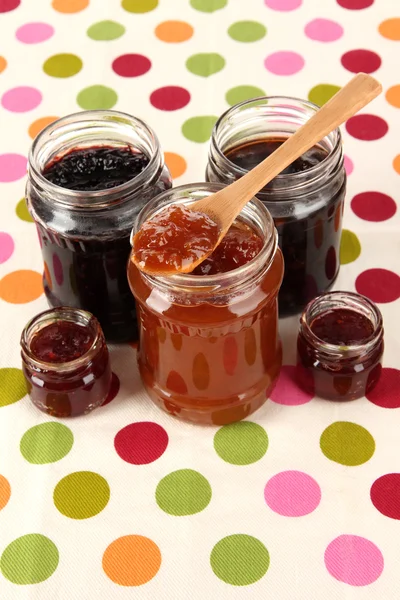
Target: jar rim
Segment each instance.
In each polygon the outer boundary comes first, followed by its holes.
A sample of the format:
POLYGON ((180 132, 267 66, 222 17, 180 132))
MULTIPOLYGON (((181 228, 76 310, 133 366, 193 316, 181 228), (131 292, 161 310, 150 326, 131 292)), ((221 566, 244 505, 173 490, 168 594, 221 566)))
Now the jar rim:
MULTIPOLYGON (((253 198, 245 206, 239 216, 256 219, 262 222, 262 232, 265 237, 263 246, 258 254, 246 264, 227 272, 210 275, 193 275, 192 273, 178 274, 167 277, 153 276, 141 272, 142 276, 153 286, 158 286, 168 289, 172 286, 195 293, 200 291, 212 291, 233 286, 238 283, 242 285, 247 278, 252 276, 262 265, 267 270, 272 262, 278 246, 278 237, 271 214, 260 200, 253 198)), ((181 185, 161 193, 143 207, 136 219, 130 238, 131 247, 133 244, 133 237, 145 220, 171 204, 185 204, 201 199, 226 187, 222 184, 200 182, 181 185)))
POLYGON ((22 355, 24 359, 28 359, 31 365, 38 369, 44 369, 48 371, 65 373, 78 369, 93 359, 98 350, 99 343, 103 341, 103 333, 100 324, 93 314, 85 310, 69 307, 61 306, 44 311, 34 316, 25 326, 21 334, 20 343, 22 355), (89 349, 79 357, 70 361, 57 363, 51 363, 37 358, 31 349, 31 339, 34 333, 57 321, 81 322, 80 324, 89 328, 94 334, 94 339, 89 349), (35 326, 39 326, 35 332, 33 330, 35 326))
MULTIPOLYGON (((56 191, 58 195, 56 201, 70 208, 72 199, 75 208, 98 208, 102 205, 109 206, 110 202, 117 201, 138 189, 144 185, 150 174, 154 173, 160 161, 160 144, 157 136, 152 128, 145 122, 139 118, 124 112, 111 110, 87 110, 69 114, 56 120, 45 127, 34 139, 28 155, 28 173, 41 189, 56 191), (90 132, 90 124, 97 121, 109 124, 114 124, 122 130, 127 128, 136 126, 145 132, 152 146, 153 151, 145 168, 135 177, 115 187, 99 190, 74 190, 57 185, 45 178, 42 171, 38 166, 38 155, 47 138, 55 142, 56 130, 60 134, 63 128, 76 132, 77 125, 87 123, 86 127, 90 132)), ((75 146, 79 147, 79 141, 75 146)))

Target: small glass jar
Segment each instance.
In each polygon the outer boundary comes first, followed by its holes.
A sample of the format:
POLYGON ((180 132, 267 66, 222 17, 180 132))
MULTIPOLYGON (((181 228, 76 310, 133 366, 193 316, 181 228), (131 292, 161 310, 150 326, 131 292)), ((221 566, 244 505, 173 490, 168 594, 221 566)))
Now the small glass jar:
MULTIPOLYGON (((269 210, 275 222, 285 263, 285 273, 279 296, 280 317, 299 313, 310 300, 331 287, 339 272, 339 252, 346 181, 340 131, 336 129, 311 150, 311 154, 304 154, 302 158, 311 157, 299 162, 299 170, 289 169, 276 177, 257 196, 269 210)), ((316 105, 299 99, 287 97, 261 97, 241 103, 229 109, 218 120, 213 131, 206 174, 207 181, 229 184, 242 176, 266 157, 266 145, 282 141, 299 129, 319 109, 316 105)))
MULTIPOLYGON (((277 237, 271 216, 259 201, 253 199, 243 210, 239 218, 256 232, 264 242, 259 254, 248 263, 231 271, 214 275, 179 274, 168 277, 150 276, 139 271, 131 260, 128 264, 128 279, 137 303, 140 334, 138 362, 142 380, 150 396, 159 407, 182 419, 204 424, 225 424, 241 420, 259 408, 265 401, 275 382, 280 370, 282 354, 278 328, 277 296, 283 273, 283 259, 277 243, 277 237)), ((146 206, 139 216, 136 225, 136 232, 143 222, 159 211, 173 204, 188 205, 221 189, 222 185, 198 183, 179 187, 164 193, 146 206)))
POLYGON ((143 122, 129 115, 113 111, 84 111, 61 119, 46 127, 34 140, 29 157, 29 168, 26 195, 29 210, 37 226, 44 264, 43 285, 50 306, 69 306, 84 309, 94 314, 100 322, 107 340, 117 342, 137 340, 137 329, 135 305, 126 278, 126 266, 130 250, 129 236, 136 216, 149 200, 172 185, 170 174, 165 165, 159 142, 153 131, 143 122), (117 148, 129 145, 142 152, 150 159, 148 164, 138 176, 113 188, 95 191, 79 191, 63 188, 47 180, 43 175, 44 168, 55 159, 74 149, 97 148, 104 145, 117 148))
MULTIPOLYGON (((37 408, 55 417, 69 417, 88 413, 103 403, 107 397, 111 383, 111 370, 108 350, 100 324, 95 317, 86 311, 64 307, 44 311, 32 319, 25 327, 21 336, 21 351, 23 372, 27 382, 29 396, 37 408), (71 338, 60 341, 67 326, 71 337, 71 327, 83 328, 90 341, 90 346, 81 356, 67 362, 59 362, 59 356, 54 357, 58 362, 48 362, 38 356, 35 344, 48 326, 57 327, 54 333, 54 353, 57 354, 57 349, 62 351, 66 344, 71 343, 71 338)), ((46 356, 51 349, 48 339, 44 343, 46 356)), ((75 336, 74 346, 79 350, 75 336)))
MULTIPOLYGON (((384 347, 384 336, 382 316, 377 306, 367 298, 356 293, 336 291, 325 293, 308 304, 301 317, 297 345, 298 366, 297 373, 300 386, 308 392, 329 400, 352 400, 365 396, 374 388, 380 377, 384 347), (324 319, 328 314, 339 310, 352 311, 355 315, 348 331, 348 336, 354 330, 360 338, 357 342, 346 345, 330 343, 315 334, 312 328, 316 319, 324 319), (360 335, 365 329, 365 336, 360 335)), ((332 333, 332 321, 327 325, 332 333)))

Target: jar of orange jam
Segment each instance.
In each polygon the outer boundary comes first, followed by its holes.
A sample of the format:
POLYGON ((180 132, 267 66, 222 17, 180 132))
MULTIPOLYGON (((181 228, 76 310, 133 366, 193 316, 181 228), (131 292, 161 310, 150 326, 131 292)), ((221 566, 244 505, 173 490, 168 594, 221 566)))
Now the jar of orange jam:
MULTIPOLYGON (((255 199, 249 202, 214 253, 190 274, 179 274, 168 277, 152 276, 139 271, 130 259, 128 266, 128 281, 137 302, 139 330, 138 364, 142 380, 150 396, 159 407, 179 418, 202 424, 226 424, 241 420, 257 410, 266 400, 278 376, 282 358, 281 342, 279 338, 277 297, 283 275, 283 259, 277 243, 277 235, 271 215, 261 202, 255 199)), ((147 205, 139 215, 132 235, 140 228, 143 222, 171 205, 186 205, 214 193, 224 186, 206 183, 181 186, 161 194, 147 205)))

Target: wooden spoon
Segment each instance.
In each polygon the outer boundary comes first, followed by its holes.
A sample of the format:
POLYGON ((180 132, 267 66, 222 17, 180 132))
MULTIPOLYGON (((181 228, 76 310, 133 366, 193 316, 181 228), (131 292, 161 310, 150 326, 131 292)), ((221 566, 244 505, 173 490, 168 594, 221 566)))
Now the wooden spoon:
MULTIPOLYGON (((226 234, 228 230, 245 205, 276 176, 305 152, 317 144, 326 136, 365 106, 381 93, 382 87, 380 83, 372 77, 363 73, 359 73, 338 92, 323 106, 300 128, 269 156, 241 178, 216 193, 190 204, 187 208, 208 215, 220 228, 219 237, 212 249, 192 263, 186 265, 179 270, 180 273, 188 273, 192 271, 210 255, 226 234)), ((144 266, 136 264, 142 270, 149 273, 144 266)), ((167 274, 172 275, 173 271, 167 274)))

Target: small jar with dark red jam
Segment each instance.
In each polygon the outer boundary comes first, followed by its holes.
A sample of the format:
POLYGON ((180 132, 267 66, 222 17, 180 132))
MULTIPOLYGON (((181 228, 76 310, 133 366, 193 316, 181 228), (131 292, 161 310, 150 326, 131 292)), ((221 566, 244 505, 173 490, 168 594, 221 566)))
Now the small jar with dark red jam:
POLYGON ((42 411, 59 418, 76 416, 88 413, 103 403, 107 397, 111 383, 111 370, 108 350, 100 324, 94 316, 83 310, 62 307, 43 312, 32 319, 23 330, 21 338, 21 351, 23 372, 27 382, 29 395, 34 405, 42 411))
MULTIPOLYGON (((277 297, 283 274, 283 260, 272 218, 261 202, 255 199, 247 204, 214 253, 191 273, 168 276, 148 275, 138 270, 131 259, 128 264, 128 280, 137 302, 140 336, 138 354, 139 369, 143 383, 153 401, 164 410, 179 418, 198 423, 221 425, 241 420, 251 414, 265 402, 279 374, 282 357, 281 343, 278 332, 278 312, 277 297)), ((133 233, 139 230, 143 222, 172 205, 186 206, 223 188, 219 184, 193 184, 178 187, 162 194, 146 206, 139 216, 133 233)))
POLYGON ((336 291, 325 293, 308 304, 301 317, 297 344, 298 356, 298 379, 300 386, 308 392, 326 399, 340 401, 353 400, 367 395, 377 384, 381 373, 384 347, 384 334, 382 316, 377 306, 367 298, 356 293, 336 291))
MULTIPOLYGON (((301 312, 309 301, 332 286, 339 272, 339 253, 346 182, 340 130, 336 129, 318 144, 295 161, 263 189, 257 196, 270 211, 279 235, 279 244, 284 256, 285 272, 279 295, 279 310, 282 317, 301 312)), ((238 104, 227 111, 219 118, 213 130, 206 176, 208 181, 228 184, 241 177, 268 156, 319 110, 316 105, 299 99, 287 97, 262 97, 238 104)))
POLYGON ((69 306, 84 309, 94 314, 102 326, 106 339, 113 342, 136 341, 137 329, 135 304, 126 279, 126 266, 130 250, 129 236, 138 213, 149 200, 172 185, 170 174, 164 163, 163 155, 156 135, 143 121, 129 115, 113 111, 85 111, 62 118, 46 127, 34 140, 29 157, 29 169, 26 195, 29 210, 37 226, 44 264, 43 285, 50 307, 69 306))

